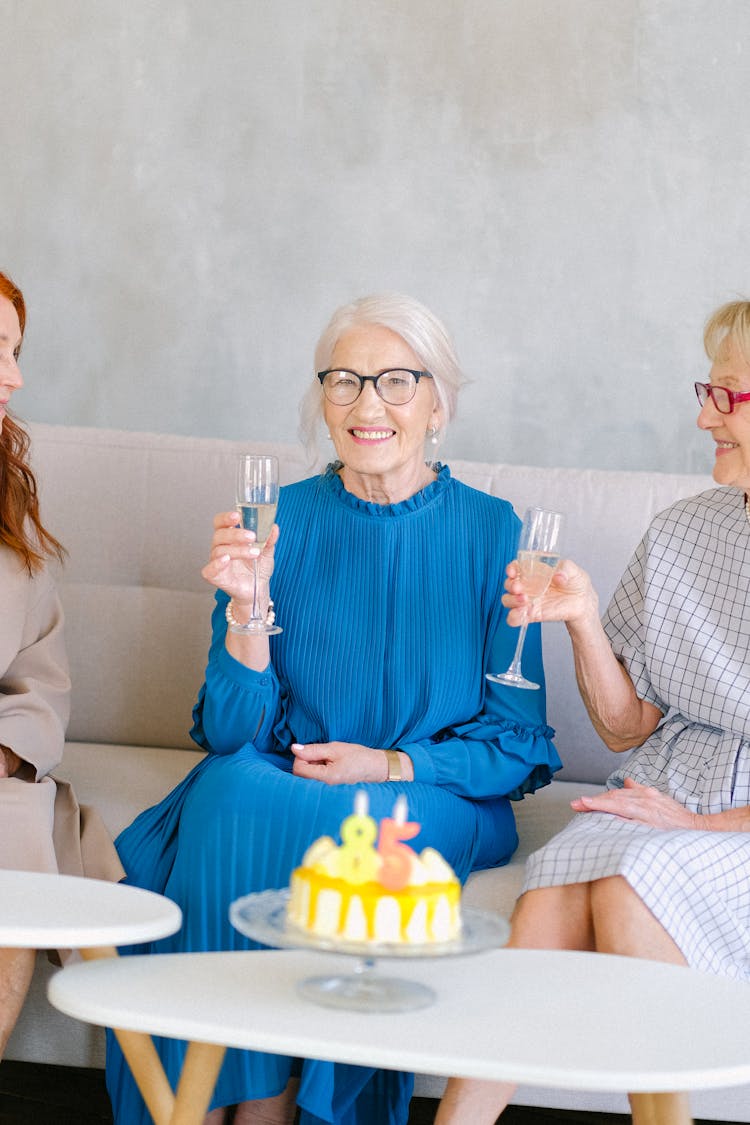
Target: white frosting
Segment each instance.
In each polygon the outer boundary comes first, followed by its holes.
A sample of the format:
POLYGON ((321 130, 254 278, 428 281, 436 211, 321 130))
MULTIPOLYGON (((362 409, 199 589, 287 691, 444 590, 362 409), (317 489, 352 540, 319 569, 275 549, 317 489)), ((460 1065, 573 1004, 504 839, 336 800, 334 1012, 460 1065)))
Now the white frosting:
POLYGON ((322 889, 317 896, 315 915, 312 922, 312 929, 314 933, 327 937, 335 935, 338 931, 341 902, 341 894, 336 890, 322 889))
POLYGON ((334 877, 338 875, 338 855, 339 849, 334 840, 329 836, 321 836, 310 845, 303 856, 302 865, 309 868, 314 868, 318 867, 334 877))
POLYGON ((398 902, 391 896, 384 896, 377 901, 374 920, 374 935, 376 941, 385 942, 397 942, 401 940, 401 915, 398 902))
POLYGON ((435 941, 447 941, 453 936, 451 924, 451 912, 449 904, 446 900, 441 898, 437 904, 433 916, 432 927, 430 937, 435 941))
POLYGON ((350 901, 344 926, 344 934, 348 940, 359 941, 363 941, 367 940, 367 921, 360 897, 356 894, 350 901))
POLYGON ((427 920, 427 902, 421 901, 416 906, 412 913, 406 928, 405 934, 407 941, 419 944, 428 941, 427 920))
POLYGON ((449 883, 455 881, 455 875, 451 867, 437 850, 428 847, 423 850, 419 856, 420 864, 420 871, 424 872, 426 876, 425 882, 434 883, 449 883))

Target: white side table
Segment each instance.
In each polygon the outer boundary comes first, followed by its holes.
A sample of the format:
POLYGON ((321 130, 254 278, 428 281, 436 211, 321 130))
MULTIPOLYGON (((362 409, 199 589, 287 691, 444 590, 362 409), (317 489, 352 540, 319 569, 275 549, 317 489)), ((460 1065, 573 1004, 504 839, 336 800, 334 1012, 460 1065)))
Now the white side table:
MULTIPOLYGON (((116 959, 116 946, 135 944, 168 936, 180 928, 182 917, 180 908, 172 901, 158 894, 122 884, 80 877, 0 869, 0 946, 37 949, 65 948, 78 949, 85 960, 116 959)), ((148 1104, 161 1114, 171 1112, 174 1096, 150 1036, 138 1031, 117 1028, 115 1032, 133 1073, 148 1092, 148 1104)), ((73 966, 55 976, 63 976, 77 968, 73 966)))
POLYGON ((7 947, 46 949, 55 948, 76 948, 80 950, 138 943, 165 937, 177 931, 181 924, 181 910, 173 901, 154 893, 121 884, 79 877, 0 869, 0 945, 7 947))
POLYGON ((125 958, 76 966, 53 978, 48 991, 51 1002, 67 1014, 86 1021, 191 1041, 172 1114, 157 1120, 157 1125, 198 1125, 206 1111, 226 1046, 390 1068, 575 1089, 637 1091, 633 1120, 642 1123, 683 1123, 690 1120, 685 1097, 661 1093, 742 1084, 750 1080, 750 986, 666 964, 597 954, 500 949, 469 957, 399 961, 399 972, 431 987, 438 996, 432 1007, 393 1014, 324 1009, 299 997, 297 982, 321 971, 321 965, 344 971, 351 962, 345 957, 300 951, 204 953, 125 958))

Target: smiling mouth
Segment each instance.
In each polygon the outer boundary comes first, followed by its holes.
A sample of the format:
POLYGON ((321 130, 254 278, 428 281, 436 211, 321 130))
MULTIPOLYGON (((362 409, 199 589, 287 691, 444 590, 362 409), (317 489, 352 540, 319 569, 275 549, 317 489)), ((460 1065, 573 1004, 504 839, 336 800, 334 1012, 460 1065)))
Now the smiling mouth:
POLYGON ((738 448, 738 443, 721 441, 717 441, 716 444, 717 450, 726 449, 733 449, 738 448))
POLYGON ((394 431, 390 430, 365 430, 353 428, 349 431, 355 439, 362 441, 371 441, 373 442, 386 440, 394 436, 394 431))

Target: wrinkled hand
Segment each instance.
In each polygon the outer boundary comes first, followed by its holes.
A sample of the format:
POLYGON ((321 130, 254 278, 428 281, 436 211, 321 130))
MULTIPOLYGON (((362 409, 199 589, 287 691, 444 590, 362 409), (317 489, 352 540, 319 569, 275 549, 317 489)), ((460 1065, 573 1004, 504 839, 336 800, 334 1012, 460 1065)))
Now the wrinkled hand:
POLYGON ((335 741, 321 744, 293 744, 291 749, 295 757, 293 772, 297 776, 321 781, 331 785, 365 782, 384 782, 387 778, 387 760, 382 750, 345 742, 335 741))
POLYGON ((528 615, 529 621, 571 621, 589 617, 599 620, 598 598, 587 572, 570 560, 561 560, 556 569, 549 587, 543 597, 533 602, 525 592, 517 563, 513 561, 506 569, 505 592, 502 598, 503 605, 509 609, 508 624, 515 628, 521 626, 528 615))
POLYGON ((214 533, 211 544, 210 559, 201 571, 202 577, 213 586, 222 590, 239 605, 251 605, 253 598, 253 559, 257 557, 259 561, 259 602, 262 607, 266 607, 268 600, 268 586, 274 567, 274 550, 279 534, 278 525, 274 524, 272 532, 262 550, 256 546, 255 533, 241 528, 241 516, 236 510, 218 514, 214 520, 214 533))
POLYGON ((700 814, 692 813, 672 798, 653 787, 642 785, 629 778, 624 778, 624 788, 608 790, 593 797, 579 797, 571 802, 571 807, 578 812, 599 811, 660 829, 702 829, 706 827, 700 814))

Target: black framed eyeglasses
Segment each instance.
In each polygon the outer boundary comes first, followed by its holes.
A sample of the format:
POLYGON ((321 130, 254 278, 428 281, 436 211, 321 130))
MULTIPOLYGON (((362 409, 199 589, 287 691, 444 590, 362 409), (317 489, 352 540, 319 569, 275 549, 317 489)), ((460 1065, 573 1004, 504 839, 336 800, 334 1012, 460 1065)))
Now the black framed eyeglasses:
POLYGON ((398 369, 388 369, 374 376, 364 376, 346 369, 331 369, 317 373, 328 402, 342 406, 353 404, 361 393, 366 382, 372 382, 376 392, 388 405, 405 405, 414 398, 420 377, 432 379, 431 373, 424 370, 398 369))
POLYGON ((702 408, 710 397, 717 411, 723 414, 733 414, 735 404, 750 400, 750 392, 736 392, 723 387, 696 381, 694 385, 699 403, 702 408))

